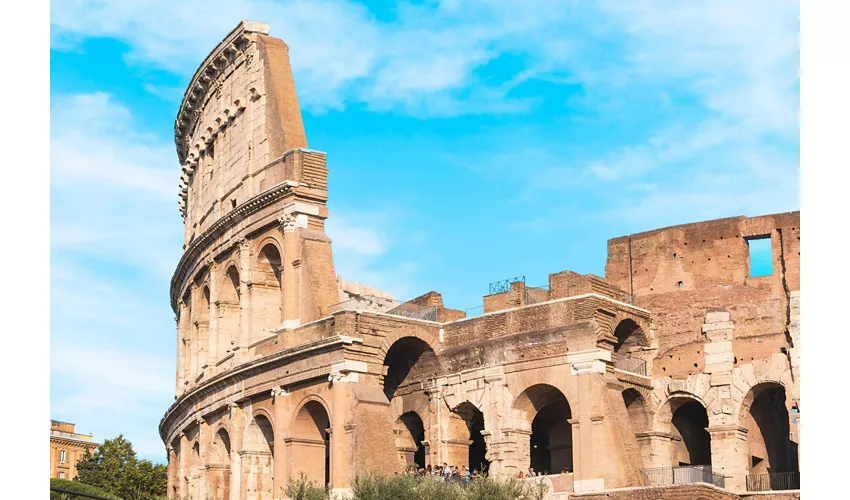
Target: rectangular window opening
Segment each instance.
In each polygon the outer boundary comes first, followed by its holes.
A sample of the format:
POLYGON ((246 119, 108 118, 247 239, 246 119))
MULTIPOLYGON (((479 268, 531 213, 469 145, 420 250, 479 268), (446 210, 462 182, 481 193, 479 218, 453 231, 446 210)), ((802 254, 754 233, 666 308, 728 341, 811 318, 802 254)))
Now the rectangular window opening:
POLYGON ((755 277, 773 275, 772 244, 771 237, 768 235, 759 237, 747 238, 746 241, 748 245, 749 255, 749 277, 755 277))

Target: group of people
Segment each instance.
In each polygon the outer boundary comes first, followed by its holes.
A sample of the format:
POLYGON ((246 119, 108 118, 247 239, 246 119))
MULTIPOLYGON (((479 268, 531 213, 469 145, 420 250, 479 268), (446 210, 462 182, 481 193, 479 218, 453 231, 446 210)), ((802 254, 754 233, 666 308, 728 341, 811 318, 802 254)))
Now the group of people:
POLYGON ((465 465, 458 467, 454 465, 449 465, 445 462, 442 467, 429 465, 425 467, 417 468, 412 466, 404 473, 411 474, 415 474, 419 476, 436 480, 451 481, 466 483, 482 477, 477 469, 471 469, 465 465))

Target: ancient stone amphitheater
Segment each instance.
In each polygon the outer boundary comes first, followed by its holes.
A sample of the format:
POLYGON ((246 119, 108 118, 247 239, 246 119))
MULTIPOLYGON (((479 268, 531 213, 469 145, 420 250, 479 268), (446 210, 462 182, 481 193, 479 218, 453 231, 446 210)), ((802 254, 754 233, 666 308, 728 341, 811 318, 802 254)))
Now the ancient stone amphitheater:
POLYGON ((548 287, 527 287, 522 279, 493 282, 477 317, 444 306, 440 293, 432 291, 403 304, 384 293, 340 279, 335 272, 330 239, 325 235, 329 178, 325 154, 308 148, 285 42, 269 36, 268 25, 245 21, 227 35, 200 65, 183 98, 175 124, 175 143, 183 170, 179 208, 185 223, 185 249, 171 282, 171 304, 177 316, 177 362, 175 400, 158 427, 168 453, 168 496, 242 500, 284 498, 288 479, 303 473, 337 494, 348 494, 355 476, 373 471, 402 472, 406 465, 468 465, 494 474, 515 476, 531 467, 542 473, 552 498, 740 498, 762 490, 783 490, 785 496, 798 496, 799 358, 799 212, 699 222, 609 239, 605 278, 566 271, 550 274, 548 287), (770 245, 769 274, 753 276, 750 247, 759 239, 770 245))

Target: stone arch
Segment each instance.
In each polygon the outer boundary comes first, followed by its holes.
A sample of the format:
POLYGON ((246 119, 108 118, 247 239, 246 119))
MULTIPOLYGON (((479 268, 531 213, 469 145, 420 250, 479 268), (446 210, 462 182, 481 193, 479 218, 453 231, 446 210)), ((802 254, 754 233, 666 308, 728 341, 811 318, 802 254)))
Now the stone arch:
POLYGON ((198 371, 208 363, 208 356, 210 348, 209 337, 209 323, 211 304, 211 294, 209 284, 205 281, 198 287, 198 303, 194 321, 194 327, 196 330, 195 338, 197 343, 196 350, 198 371))
POLYGON ((655 427, 669 434, 673 438, 670 458, 672 466, 683 465, 711 465, 711 437, 707 430, 709 423, 707 408, 704 401, 693 394, 682 392, 675 392, 659 408, 655 420, 655 427))
POLYGON ((462 463, 467 465, 471 469, 477 469, 481 472, 486 472, 489 467, 489 460, 487 460, 487 444, 483 433, 485 429, 485 419, 482 410, 472 402, 466 400, 452 408, 449 424, 449 433, 462 452, 458 457, 458 462, 462 458, 462 463))
POLYGON ((232 261, 221 267, 224 271, 221 278, 218 296, 218 323, 217 328, 218 340, 217 344, 220 352, 225 355, 231 352, 238 338, 241 327, 241 303, 240 276, 238 267, 232 261))
POLYGON ((213 493, 212 498, 229 498, 230 494, 231 447, 230 436, 226 428, 221 424, 213 436, 212 451, 208 467, 208 490, 213 493))
POLYGON ((263 410, 255 410, 252 416, 251 423, 246 427, 242 444, 242 455, 243 477, 245 478, 246 500, 273 500, 274 462, 274 426, 268 413, 263 410))
POLYGON ((415 411, 408 411, 401 414, 395 421, 394 430, 396 446, 400 459, 406 468, 415 464, 417 468, 426 466, 427 456, 428 455, 424 441, 427 441, 425 423, 427 420, 423 419, 419 413, 415 411))
POLYGON ((251 323, 252 333, 252 340, 262 338, 270 334, 280 326, 283 317, 282 296, 282 269, 283 255, 276 240, 268 238, 261 243, 254 261, 251 298, 252 319, 251 323))
POLYGON ((628 353, 650 345, 648 335, 638 323, 633 318, 625 317, 615 324, 612 334, 616 340, 614 347, 614 352, 621 353, 628 353))
POLYGON ((225 426, 219 426, 216 432, 213 436, 213 447, 212 458, 215 463, 225 464, 229 464, 231 453, 231 444, 229 432, 227 430, 225 426))
POLYGON ((384 393, 388 400, 392 401, 398 389, 411 383, 420 382, 433 378, 443 373, 441 363, 432 346, 425 340, 415 335, 400 337, 384 350, 382 345, 383 361, 386 372, 383 382, 384 393))
POLYGON ((330 428, 331 414, 325 402, 317 396, 308 396, 298 406, 293 415, 290 427, 290 437, 287 441, 290 451, 290 458, 292 465, 293 476, 297 477, 303 472, 308 479, 322 485, 329 485, 331 476, 330 464, 331 438, 331 432, 330 428))
MULTIPOLYGON (((562 391, 553 385, 541 383, 527 387, 514 401, 512 408, 518 411, 529 427, 530 433, 527 451, 529 465, 537 471, 546 472, 573 470, 572 429, 570 422, 573 412, 566 396, 562 391)), ((520 447, 521 453, 524 447, 520 447)))
POLYGON ((641 433, 651 431, 652 421, 652 417, 647 403, 641 392, 634 388, 629 388, 623 389, 622 394, 625 406, 633 429, 635 433, 641 433))
POLYGON ((773 473, 799 472, 798 452, 797 445, 791 438, 791 417, 788 410, 788 394, 785 386, 778 382, 763 382, 754 386, 749 390, 742 403, 739 418, 740 425, 747 429, 748 466, 750 475, 773 473))
POLYGON ((439 336, 437 333, 429 334, 424 334, 418 331, 414 332, 410 332, 397 330, 387 335, 382 342, 378 350, 378 356, 381 358, 385 358, 390 348, 397 342, 405 338, 415 338, 420 340, 427 344, 435 353, 438 352, 440 344, 439 336))

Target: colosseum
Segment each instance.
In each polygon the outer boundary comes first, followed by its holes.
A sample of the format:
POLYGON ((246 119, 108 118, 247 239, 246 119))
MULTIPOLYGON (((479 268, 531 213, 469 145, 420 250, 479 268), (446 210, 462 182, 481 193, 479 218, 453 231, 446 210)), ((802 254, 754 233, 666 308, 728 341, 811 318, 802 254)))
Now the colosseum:
POLYGON ((173 498, 249 500, 284 499, 287 481, 302 474, 344 496, 350 493, 355 476, 371 472, 399 472, 409 465, 467 464, 497 476, 515 476, 531 467, 541 472, 552 498, 668 498, 663 491, 679 491, 672 498, 747 498, 757 491, 774 490, 773 497, 799 498, 799 304, 800 212, 697 222, 609 239, 605 278, 565 271, 550 274, 547 288, 526 287, 523 278, 492 282, 481 313, 474 317, 445 306, 439 292, 431 291, 407 302, 337 276, 326 226, 329 186, 325 153, 308 148, 286 45, 259 22, 242 21, 203 61, 186 90, 175 124, 175 143, 182 170, 179 207, 186 226, 184 251, 171 281, 170 295, 177 322, 176 398, 158 426, 168 454, 168 494, 173 498), (753 272, 751 245, 768 244, 767 272, 753 272), (634 496, 646 488, 659 492, 656 496, 634 496))

